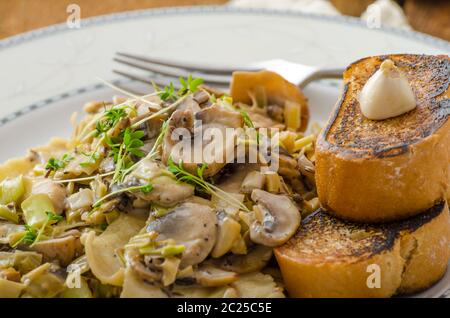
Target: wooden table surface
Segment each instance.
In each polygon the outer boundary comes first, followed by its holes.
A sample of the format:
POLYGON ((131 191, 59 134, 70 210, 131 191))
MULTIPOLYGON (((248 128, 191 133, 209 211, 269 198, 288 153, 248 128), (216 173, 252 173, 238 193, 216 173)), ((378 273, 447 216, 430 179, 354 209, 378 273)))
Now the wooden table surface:
MULTIPOLYGON (((66 21, 68 15, 66 9, 68 5, 74 3, 81 7, 81 18, 129 10, 172 6, 197 5, 211 5, 224 4, 228 0, 0 0, 0 38, 6 37, 34 29, 66 21)), ((416 30, 436 36, 450 41, 450 0, 403 0, 398 2, 403 4, 406 13, 411 24, 416 30)), ((341 1, 332 0, 341 12, 356 15, 372 1, 364 0, 341 1), (359 4, 357 8, 352 6, 359 4)))

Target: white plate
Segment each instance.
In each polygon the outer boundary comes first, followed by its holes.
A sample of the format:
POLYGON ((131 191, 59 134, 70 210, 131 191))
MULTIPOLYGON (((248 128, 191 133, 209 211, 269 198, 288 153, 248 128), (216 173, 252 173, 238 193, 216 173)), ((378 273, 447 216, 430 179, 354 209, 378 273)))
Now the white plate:
MULTIPOLYGON (((69 30, 64 23, 16 36, 0 41, 0 163, 9 158, 23 155, 29 147, 46 143, 53 136, 68 136, 70 132, 69 117, 73 111, 79 111, 84 102, 95 99, 109 99, 113 92, 98 83, 97 76, 111 81, 116 78, 111 71, 113 66, 112 57, 115 51, 124 51, 161 57, 213 64, 239 64, 266 59, 281 58, 310 65, 331 66, 344 66, 364 56, 391 53, 449 54, 450 43, 422 34, 394 29, 367 29, 358 19, 261 10, 232 9, 224 7, 178 8, 137 11, 99 17, 83 20, 81 29, 69 30)), ((337 86, 325 81, 309 85, 305 92, 309 99, 313 121, 324 122, 339 93, 337 86)), ((450 272, 438 283, 417 297, 450 297, 450 272)), ((138 84, 122 81, 130 87, 138 84)))

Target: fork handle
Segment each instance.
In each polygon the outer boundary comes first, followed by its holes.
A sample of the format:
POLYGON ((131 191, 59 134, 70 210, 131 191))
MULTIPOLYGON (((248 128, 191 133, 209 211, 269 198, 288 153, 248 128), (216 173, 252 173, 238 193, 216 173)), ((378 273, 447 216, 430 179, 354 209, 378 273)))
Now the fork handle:
POLYGON ((303 88, 310 83, 317 80, 324 79, 342 79, 342 75, 345 70, 344 68, 320 68, 302 81, 299 85, 300 88, 303 88))

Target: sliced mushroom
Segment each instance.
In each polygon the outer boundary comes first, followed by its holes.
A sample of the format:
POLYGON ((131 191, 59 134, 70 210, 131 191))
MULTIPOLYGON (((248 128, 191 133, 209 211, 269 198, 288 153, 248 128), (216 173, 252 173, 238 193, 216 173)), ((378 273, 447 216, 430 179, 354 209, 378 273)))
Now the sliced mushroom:
POLYGON ((168 176, 161 176, 152 180, 153 190, 144 197, 149 200, 158 204, 164 207, 170 207, 194 195, 194 187, 188 184, 179 182, 173 178, 168 176))
POLYGON ((266 266, 269 261, 273 255, 272 248, 267 247, 262 245, 256 245, 248 254, 244 255, 229 254, 225 256, 218 259, 212 259, 208 261, 224 270, 242 274, 259 271, 266 266))
POLYGON ((195 114, 195 119, 201 120, 203 124, 214 124, 234 128, 238 128, 243 127, 243 123, 244 124, 242 115, 238 112, 227 109, 225 107, 215 104, 206 108, 195 114))
POLYGON ((230 193, 240 193, 242 189, 241 186, 246 177, 250 172, 260 170, 260 166, 257 164, 249 164, 251 163, 241 164, 234 163, 227 166, 230 166, 230 170, 226 168, 222 170, 220 175, 217 181, 217 186, 223 190, 230 193))
POLYGON ((202 286, 209 287, 223 286, 234 282, 238 280, 239 275, 233 272, 224 270, 211 265, 201 265, 195 273, 195 279, 196 283, 202 286))
POLYGON ((150 282, 160 281, 162 277, 162 273, 159 271, 152 268, 147 267, 143 262, 142 257, 137 249, 126 249, 125 254, 125 258, 127 263, 140 278, 150 282))
POLYGON ((298 166, 302 175, 306 176, 306 177, 313 185, 315 182, 315 167, 313 163, 306 157, 304 153, 301 153, 298 158, 298 166))
MULTIPOLYGON (((165 119, 167 115, 165 113, 150 119, 143 125, 146 132, 148 138, 154 138, 160 133, 162 124, 165 119)), ((137 111, 137 116, 133 118, 131 123, 133 124, 147 117, 156 111, 155 108, 151 107, 146 103, 142 103, 136 107, 137 111)), ((155 96, 151 96, 146 99, 150 101, 156 103, 160 103, 159 97, 155 96)))
POLYGON ((191 110, 194 114, 201 110, 201 109, 198 102, 197 101, 194 96, 190 95, 178 106, 177 110, 191 110))
POLYGON ((211 255, 216 258, 220 257, 227 253, 240 238, 241 225, 235 220, 231 216, 225 215, 227 213, 223 212, 218 215, 219 222, 218 232, 216 243, 212 251, 211 255))
POLYGON ((208 165, 202 174, 206 177, 210 177, 216 175, 227 163, 227 159, 231 160, 229 153, 234 154, 235 141, 238 131, 233 131, 234 135, 227 134, 226 129, 243 127, 243 116, 237 111, 229 110, 222 106, 215 104, 199 111, 195 113, 192 109, 178 110, 173 113, 169 121, 168 130, 164 138, 163 147, 162 160, 166 165, 169 158, 176 162, 183 161, 184 168, 190 172, 195 173, 199 164, 205 163, 208 165), (201 142, 194 142, 195 138, 201 138, 201 142), (194 120, 201 121, 199 125, 194 120), (181 140, 175 137, 183 137, 181 140), (201 158, 197 158, 199 153, 201 158))
POLYGON ((241 192, 246 193, 250 193, 255 189, 262 189, 264 185, 265 179, 265 175, 263 174, 259 171, 250 171, 246 176, 242 183, 241 188, 241 192))
POLYGON ((180 268, 182 268, 202 262, 210 253, 215 243, 217 234, 217 222, 215 212, 209 206, 192 203, 183 203, 175 208, 167 214, 151 222, 147 227, 148 232, 153 231, 157 232, 159 240, 171 239, 175 240, 177 244, 181 244, 186 246, 181 258, 180 268))
POLYGON ((301 216, 296 206, 287 196, 272 194, 263 190, 255 189, 252 193, 251 198, 256 204, 254 207, 256 217, 250 227, 250 237, 253 242, 268 246, 277 246, 286 242, 296 231, 300 224, 301 216))
POLYGON ((65 205, 65 201, 67 193, 64 186, 49 179, 41 179, 35 181, 32 186, 31 193, 32 195, 37 194, 47 194, 52 202, 54 209, 57 214, 61 214, 63 211, 65 205))
POLYGON ((137 197, 145 201, 150 201, 164 207, 171 207, 180 202, 194 195, 194 187, 186 183, 181 183, 176 180, 172 174, 155 162, 148 159, 144 159, 139 164, 135 171, 133 171, 130 175, 126 177, 124 183, 129 186, 151 183, 154 189, 148 193, 136 192, 137 197))

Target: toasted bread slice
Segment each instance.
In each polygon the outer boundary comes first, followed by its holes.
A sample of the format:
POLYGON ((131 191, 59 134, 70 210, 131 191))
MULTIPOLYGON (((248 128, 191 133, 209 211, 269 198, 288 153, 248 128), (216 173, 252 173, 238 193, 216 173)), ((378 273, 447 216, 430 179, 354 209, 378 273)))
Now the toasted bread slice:
POLYGON ((444 200, 423 213, 403 221, 385 224, 363 224, 344 221, 334 217, 320 209, 303 220, 300 230, 287 244, 275 249, 275 254, 280 267, 286 287, 291 297, 389 297, 395 294, 405 294, 417 292, 430 286, 441 278, 445 272, 450 255, 450 219, 448 207, 444 200), (375 275, 380 274, 379 279, 375 275))
POLYGON ((350 220, 364 222, 382 222, 403 219, 416 214, 434 205, 436 201, 450 196, 450 72, 450 60, 448 56, 402 55, 389 55, 364 58, 350 65, 344 73, 344 91, 341 99, 336 106, 327 125, 318 137, 316 152, 316 180, 319 199, 326 209, 338 216, 350 220), (369 120, 362 115, 357 98, 363 86, 380 65, 388 57, 406 74, 416 98, 417 108, 403 115, 381 121, 369 120))

